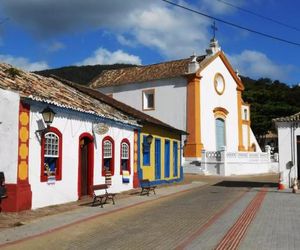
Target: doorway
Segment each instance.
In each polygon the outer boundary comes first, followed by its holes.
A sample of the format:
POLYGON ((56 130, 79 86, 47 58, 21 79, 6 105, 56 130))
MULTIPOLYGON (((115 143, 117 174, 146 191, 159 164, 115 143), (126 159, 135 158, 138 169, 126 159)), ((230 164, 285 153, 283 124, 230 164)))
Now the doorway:
POLYGON ((217 151, 222 150, 222 147, 226 145, 225 138, 225 121, 223 119, 219 118, 217 118, 216 121, 216 149, 217 151))
POLYGON ((90 134, 86 133, 85 133, 80 136, 79 141, 79 158, 78 179, 78 194, 79 198, 83 196, 90 195, 91 195, 91 186, 93 185, 94 157, 94 142, 93 138, 90 134))
POLYGON ((155 139, 155 179, 159 180, 160 178, 161 180, 161 140, 159 139, 155 139))
POLYGON ((165 140, 165 156, 164 160, 165 166, 164 174, 165 178, 169 178, 170 176, 170 142, 169 140, 165 140))

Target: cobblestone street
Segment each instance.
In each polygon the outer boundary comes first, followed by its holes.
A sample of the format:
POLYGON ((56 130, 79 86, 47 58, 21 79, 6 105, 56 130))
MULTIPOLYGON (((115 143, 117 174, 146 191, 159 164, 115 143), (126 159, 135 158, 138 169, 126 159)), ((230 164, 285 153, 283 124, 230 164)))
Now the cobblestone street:
MULTIPOLYGON (((33 229, 28 228, 26 237, 19 236, 19 240, 15 242, 10 238, 15 231, 2 230, 0 238, 3 249, 137 249, 298 249, 300 238, 296 232, 300 230, 300 222, 295 215, 300 211, 300 195, 292 194, 289 190, 278 192, 276 188, 276 176, 263 176, 239 178, 229 178, 221 180, 217 178, 191 176, 193 183, 161 188, 157 190, 158 194, 147 197, 134 196, 118 200, 116 207, 108 203, 102 211, 100 207, 88 208, 90 215, 79 220, 57 226, 50 218, 44 218, 43 223, 53 224, 53 229, 45 230, 40 222, 36 224, 35 228, 41 229, 40 233, 28 232, 33 229), (90 211, 97 212, 93 216, 90 211), (99 210, 104 212, 97 215, 99 210), (2 244, 9 241, 9 244, 2 244)), ((67 216, 61 213, 60 220, 67 220, 67 216)), ((79 209, 77 213, 81 215, 87 211, 79 209)), ((24 231, 25 225, 15 229, 24 231)))

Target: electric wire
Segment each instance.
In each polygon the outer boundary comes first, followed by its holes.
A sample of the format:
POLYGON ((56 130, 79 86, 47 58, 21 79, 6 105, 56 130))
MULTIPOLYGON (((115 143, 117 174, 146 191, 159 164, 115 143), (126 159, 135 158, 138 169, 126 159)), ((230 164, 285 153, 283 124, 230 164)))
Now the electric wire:
POLYGON ((258 31, 242 26, 225 20, 209 15, 193 9, 187 7, 179 4, 177 4, 167 0, 160 0, 174 6, 178 7, 191 12, 198 14, 213 20, 226 24, 233 27, 248 31, 249 32, 265 37, 275 40, 279 41, 293 45, 298 46, 300 46, 300 43, 295 42, 282 38, 278 37, 268 34, 258 31))
POLYGON ((272 22, 288 28, 298 31, 300 31, 300 29, 296 27, 290 25, 277 20, 260 14, 244 8, 240 7, 229 2, 228 2, 221 0, 215 0, 217 1, 231 7, 247 13, 261 18, 272 22))

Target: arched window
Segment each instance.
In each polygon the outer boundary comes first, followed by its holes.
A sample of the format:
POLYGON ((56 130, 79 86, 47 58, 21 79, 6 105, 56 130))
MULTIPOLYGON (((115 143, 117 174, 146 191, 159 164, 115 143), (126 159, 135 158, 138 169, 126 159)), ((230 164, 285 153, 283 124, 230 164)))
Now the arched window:
POLYGON ((129 173, 131 172, 130 167, 130 144, 128 140, 129 139, 123 139, 121 143, 121 155, 120 160, 121 158, 120 169, 120 174, 122 174, 122 171, 125 170, 129 171, 129 173))
POLYGON ((58 129, 51 127, 46 130, 47 131, 42 134, 41 141, 41 180, 42 182, 46 181, 50 178, 56 177, 54 178, 57 180, 61 180, 62 176, 62 135, 58 129))
POLYGON ((221 150, 222 148, 222 147, 226 145, 225 134, 225 120, 221 119, 222 118, 217 118, 216 121, 216 150, 221 150))
POLYGON ((103 139, 102 147, 103 157, 102 172, 102 176, 105 176, 106 174, 107 173, 111 173, 109 174, 114 175, 114 143, 113 139, 109 136, 108 136, 103 139))

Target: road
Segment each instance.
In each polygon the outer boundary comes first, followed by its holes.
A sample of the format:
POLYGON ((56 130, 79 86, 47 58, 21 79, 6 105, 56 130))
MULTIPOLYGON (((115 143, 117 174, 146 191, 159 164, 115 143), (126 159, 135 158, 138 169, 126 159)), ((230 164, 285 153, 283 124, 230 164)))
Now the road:
MULTIPOLYGON (((246 182, 244 179, 240 181, 229 181, 221 182, 215 185, 213 181, 211 185, 196 188, 189 191, 176 194, 164 198, 141 204, 104 215, 47 233, 36 237, 3 247, 3 249, 177 249, 211 249, 217 246, 233 224, 244 213, 251 201, 255 203, 263 185, 262 183, 246 182)), ((254 213, 252 208, 251 213, 254 213)))

